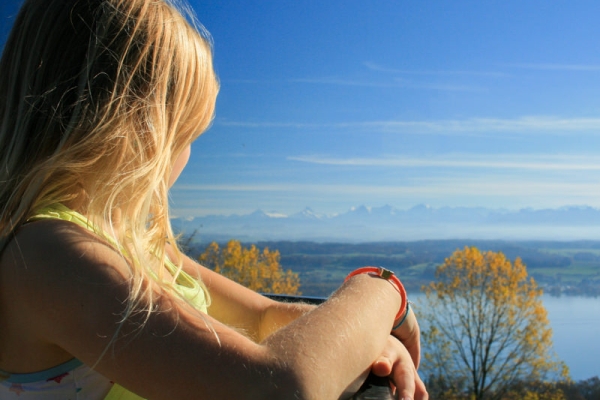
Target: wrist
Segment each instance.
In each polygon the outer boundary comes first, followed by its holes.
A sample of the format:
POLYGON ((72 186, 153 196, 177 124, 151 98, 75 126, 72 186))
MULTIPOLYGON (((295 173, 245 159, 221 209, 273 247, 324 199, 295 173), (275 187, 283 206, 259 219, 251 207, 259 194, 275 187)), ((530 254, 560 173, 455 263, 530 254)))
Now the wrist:
POLYGON ((351 272, 345 279, 345 281, 356 275, 365 274, 378 277, 388 281, 396 290, 399 294, 401 298, 401 302, 399 310, 394 319, 396 321, 406 317, 408 304, 407 295, 404 286, 395 274, 390 270, 381 267, 367 266, 365 267, 359 268, 351 272))
POLYGON ((392 332, 401 327, 407 319, 409 312, 410 314, 411 309, 410 305, 410 301, 407 301, 406 309, 403 315, 399 318, 394 321, 394 326, 393 324, 392 332))

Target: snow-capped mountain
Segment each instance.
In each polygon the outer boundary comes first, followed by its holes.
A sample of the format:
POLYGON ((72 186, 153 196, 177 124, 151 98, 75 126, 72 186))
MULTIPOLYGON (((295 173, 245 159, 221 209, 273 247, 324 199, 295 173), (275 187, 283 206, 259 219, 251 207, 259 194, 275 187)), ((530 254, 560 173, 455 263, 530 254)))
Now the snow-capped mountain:
POLYGON ((220 215, 191 218, 173 218, 172 223, 175 230, 185 235, 195 232, 196 238, 202 241, 225 240, 232 238, 243 240, 295 240, 355 242, 466 238, 487 239, 600 240, 600 209, 584 206, 571 206, 554 209, 530 209, 512 210, 460 207, 449 207, 435 208, 421 204, 405 210, 386 205, 379 207, 357 206, 343 213, 332 215, 318 213, 309 208, 288 216, 280 213, 269 213, 259 210, 249 214, 225 216, 220 215))

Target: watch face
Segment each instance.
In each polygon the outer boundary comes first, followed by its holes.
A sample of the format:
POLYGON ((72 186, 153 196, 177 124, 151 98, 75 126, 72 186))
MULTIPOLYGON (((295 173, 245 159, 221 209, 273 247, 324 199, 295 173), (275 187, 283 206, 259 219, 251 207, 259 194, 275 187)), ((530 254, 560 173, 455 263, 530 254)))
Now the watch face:
POLYGON ((393 271, 387 269, 382 267, 379 267, 379 275, 383 278, 387 280, 391 278, 392 275, 394 275, 393 271))

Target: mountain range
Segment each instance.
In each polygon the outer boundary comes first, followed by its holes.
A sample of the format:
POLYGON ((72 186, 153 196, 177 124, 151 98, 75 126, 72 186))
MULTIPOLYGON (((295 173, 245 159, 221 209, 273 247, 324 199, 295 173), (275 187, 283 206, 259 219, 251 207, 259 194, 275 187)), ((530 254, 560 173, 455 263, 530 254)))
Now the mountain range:
POLYGON ((180 232, 185 236, 194 235, 194 241, 207 242, 234 239, 245 241, 289 240, 294 241, 341 242, 406 241, 419 240, 462 239, 545 240, 600 240, 600 209, 587 206, 568 206, 555 209, 533 209, 527 208, 518 210, 492 209, 481 207, 447 207, 435 208, 421 204, 405 210, 386 205, 379 207, 357 206, 343 213, 332 215, 320 214, 309 208, 291 215, 264 212, 260 210, 244 215, 215 215, 191 218, 173 218, 171 222, 175 231, 180 232))

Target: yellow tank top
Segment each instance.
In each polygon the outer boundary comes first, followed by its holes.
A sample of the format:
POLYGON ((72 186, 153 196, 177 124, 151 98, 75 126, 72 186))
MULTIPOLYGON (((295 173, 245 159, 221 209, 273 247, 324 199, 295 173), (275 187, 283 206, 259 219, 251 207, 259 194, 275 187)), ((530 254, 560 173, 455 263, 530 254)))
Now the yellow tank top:
MULTIPOLYGON (((118 247, 116 240, 102 230, 98 229, 84 216, 72 210, 61 204, 56 204, 38 210, 27 221, 32 221, 44 219, 58 219, 72 222, 95 233, 99 233, 110 243, 116 247, 118 247)), ((179 275, 177 276, 175 289, 198 310, 207 313, 207 294, 203 285, 184 271, 180 271, 179 275)), ((112 388, 104 400, 143 400, 143 398, 129 391, 118 384, 114 384, 112 388)), ((174 276, 177 272, 177 268, 168 258, 164 264, 168 271, 174 276)))

